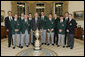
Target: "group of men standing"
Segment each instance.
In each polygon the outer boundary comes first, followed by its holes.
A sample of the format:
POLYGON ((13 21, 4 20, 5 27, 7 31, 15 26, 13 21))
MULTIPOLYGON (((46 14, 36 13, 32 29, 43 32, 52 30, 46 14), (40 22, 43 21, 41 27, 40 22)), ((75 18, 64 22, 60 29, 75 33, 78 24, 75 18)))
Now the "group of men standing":
POLYGON ((52 14, 49 14, 48 18, 47 16, 45 16, 44 12, 41 12, 41 16, 37 15, 39 14, 37 13, 34 14, 34 18, 32 18, 32 14, 30 12, 29 15, 24 15, 24 13, 21 13, 21 15, 19 18, 17 14, 15 14, 13 18, 12 13, 11 11, 8 11, 8 15, 5 19, 5 25, 6 29, 8 32, 8 47, 11 47, 11 41, 13 44, 13 48, 14 50, 16 46, 20 48, 23 48, 24 44, 28 47, 30 43, 33 45, 34 45, 35 39, 36 39, 34 33, 34 31, 38 28, 41 33, 40 32, 40 37, 42 45, 44 44, 46 45, 50 45, 50 44, 54 45, 56 42, 58 48, 62 43, 63 49, 67 43, 67 45, 66 47, 70 47, 70 49, 73 49, 74 43, 74 28, 75 28, 77 24, 75 20, 73 18, 71 13, 70 15, 67 11, 65 14, 65 17, 61 16, 63 15, 57 16, 57 14, 53 14, 55 15, 53 17, 52 14), (46 38, 47 35, 47 40, 46 38), (51 37, 51 42, 50 40, 51 37), (31 42, 30 40, 31 38, 31 42), (67 42, 66 41, 67 39, 67 42))

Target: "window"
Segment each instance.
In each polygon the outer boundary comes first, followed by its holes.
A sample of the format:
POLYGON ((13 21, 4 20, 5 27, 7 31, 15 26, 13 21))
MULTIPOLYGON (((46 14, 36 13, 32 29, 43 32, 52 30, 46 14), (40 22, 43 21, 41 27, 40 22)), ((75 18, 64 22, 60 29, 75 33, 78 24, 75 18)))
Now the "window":
POLYGON ((18 16, 22 15, 20 14, 23 13, 25 14, 25 3, 17 2, 17 8, 18 16))
POLYGON ((36 13, 37 11, 40 17, 42 10, 44 13, 45 5, 44 3, 43 3, 36 3, 36 13))
POLYGON ((63 11, 63 3, 55 3, 55 13, 59 15, 62 15, 63 11))

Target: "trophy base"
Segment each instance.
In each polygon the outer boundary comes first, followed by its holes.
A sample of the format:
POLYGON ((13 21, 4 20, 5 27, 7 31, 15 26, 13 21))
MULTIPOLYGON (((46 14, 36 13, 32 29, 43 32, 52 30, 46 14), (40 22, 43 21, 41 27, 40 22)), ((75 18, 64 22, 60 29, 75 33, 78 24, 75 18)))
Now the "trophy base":
POLYGON ((41 48, 40 47, 36 47, 36 48, 33 49, 35 50, 41 50, 41 48))

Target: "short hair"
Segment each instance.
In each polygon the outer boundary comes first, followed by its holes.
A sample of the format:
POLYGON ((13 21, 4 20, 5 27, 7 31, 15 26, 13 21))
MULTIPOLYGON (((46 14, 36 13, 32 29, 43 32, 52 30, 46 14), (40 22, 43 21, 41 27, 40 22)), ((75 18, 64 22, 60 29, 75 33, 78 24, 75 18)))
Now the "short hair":
POLYGON ((23 11, 21 14, 25 14, 23 11))
POLYGON ((49 13, 49 15, 52 15, 52 13, 49 13))
POLYGON ((69 12, 65 12, 65 14, 68 13, 69 15, 69 12))
POLYGON ((63 15, 60 15, 60 17, 63 17, 63 15))
POLYGON ((59 15, 57 13, 54 14, 59 15))
POLYGON ((40 11, 43 12, 45 11, 40 11))
POLYGON ((12 14, 12 11, 8 11, 8 13, 11 12, 12 14))
POLYGON ((18 15, 16 12, 14 15, 18 15))
POLYGON ((31 14, 33 13, 28 13, 31 14))
POLYGON ((72 17, 72 14, 68 14, 71 15, 72 17))

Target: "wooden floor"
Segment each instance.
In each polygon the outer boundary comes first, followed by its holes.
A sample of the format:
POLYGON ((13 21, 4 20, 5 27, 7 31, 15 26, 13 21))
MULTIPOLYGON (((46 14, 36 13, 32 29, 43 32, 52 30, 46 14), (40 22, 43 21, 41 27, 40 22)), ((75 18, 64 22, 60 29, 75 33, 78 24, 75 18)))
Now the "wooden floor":
MULTIPOLYGON (((75 40, 74 50, 73 48, 72 50, 68 48, 57 47, 56 45, 52 46, 53 45, 46 46, 48 45, 42 45, 42 48, 44 48, 44 47, 56 52, 58 55, 59 56, 84 56, 84 41, 83 41, 76 39, 75 40)), ((12 47, 8 48, 7 43, 8 42, 7 39, 6 37, 6 39, 2 39, 1 42, 1 56, 16 56, 16 54, 23 50, 30 48, 33 48, 33 46, 31 45, 28 47, 23 46, 25 47, 22 49, 16 47, 16 49, 12 49, 12 47)))

